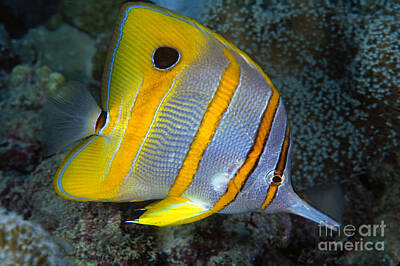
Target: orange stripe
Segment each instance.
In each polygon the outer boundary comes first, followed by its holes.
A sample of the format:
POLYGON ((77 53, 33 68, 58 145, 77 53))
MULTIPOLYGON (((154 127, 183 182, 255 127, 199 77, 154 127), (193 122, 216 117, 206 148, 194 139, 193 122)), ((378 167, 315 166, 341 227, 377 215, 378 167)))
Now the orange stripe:
POLYGON ((285 138, 280 155, 276 168, 274 175, 278 175, 282 177, 282 181, 279 183, 271 183, 267 191, 265 200, 261 207, 263 211, 272 201, 275 197, 278 189, 280 185, 283 181, 283 176, 284 169, 286 165, 290 141, 290 131, 289 124, 287 124, 286 129, 285 138))
POLYGON ((271 184, 268 189, 267 191, 266 198, 261 208, 263 210, 270 204, 275 197, 278 189, 279 185, 271 184))
POLYGON ((213 99, 209 104, 207 110, 204 115, 201 124, 187 154, 183 164, 177 176, 173 185, 168 193, 168 197, 181 196, 189 186, 191 183, 197 170, 202 157, 207 147, 211 141, 223 116, 226 111, 239 83, 240 72, 240 68, 232 52, 224 48, 224 54, 230 62, 230 64, 222 76, 220 84, 215 94, 213 99))
POLYGON ((279 102, 279 94, 275 87, 271 83, 272 94, 267 107, 264 113, 253 145, 248 155, 246 160, 233 179, 229 181, 227 190, 223 196, 216 202, 212 209, 194 217, 176 223, 171 225, 177 225, 184 224, 200 220, 213 214, 218 212, 234 200, 240 191, 248 177, 249 177, 256 167, 262 152, 263 151, 269 136, 273 121, 279 102))
POLYGON ((272 94, 268 105, 263 115, 262 120, 258 129, 257 136, 254 144, 246 160, 233 179, 230 180, 228 186, 227 190, 224 195, 220 198, 211 210, 213 213, 217 212, 221 210, 235 199, 238 194, 243 186, 245 182, 257 166, 259 159, 268 139, 271 129, 274 117, 279 103, 279 94, 276 89, 272 86, 272 94))

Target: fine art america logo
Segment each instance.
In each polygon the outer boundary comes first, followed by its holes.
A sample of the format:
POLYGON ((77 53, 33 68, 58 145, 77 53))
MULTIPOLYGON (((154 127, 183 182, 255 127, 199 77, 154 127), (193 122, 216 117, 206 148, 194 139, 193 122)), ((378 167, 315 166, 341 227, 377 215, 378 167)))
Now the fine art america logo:
POLYGON ((340 231, 339 227, 336 233, 332 228, 327 228, 320 224, 319 227, 319 237, 331 237, 337 235, 338 237, 342 236, 346 238, 345 240, 331 241, 320 241, 318 244, 318 249, 322 251, 372 251, 370 250, 384 251, 384 241, 377 241, 384 238, 386 224, 382 220, 380 224, 363 224, 357 227, 353 225, 349 224, 342 227, 340 231), (357 240, 349 240, 353 238, 357 238, 357 240))

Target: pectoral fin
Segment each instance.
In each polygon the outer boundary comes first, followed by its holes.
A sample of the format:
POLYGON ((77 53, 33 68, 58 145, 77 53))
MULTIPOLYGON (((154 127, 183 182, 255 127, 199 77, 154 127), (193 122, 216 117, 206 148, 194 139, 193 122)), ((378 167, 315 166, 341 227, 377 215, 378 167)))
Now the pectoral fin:
POLYGON ((195 202, 183 197, 168 197, 163 200, 150 204, 145 207, 146 212, 137 219, 129 222, 141 224, 153 225, 161 227, 182 224, 186 223, 185 221, 189 219, 191 222, 196 221, 202 219, 211 214, 206 215, 204 214, 210 211, 201 203, 195 202))

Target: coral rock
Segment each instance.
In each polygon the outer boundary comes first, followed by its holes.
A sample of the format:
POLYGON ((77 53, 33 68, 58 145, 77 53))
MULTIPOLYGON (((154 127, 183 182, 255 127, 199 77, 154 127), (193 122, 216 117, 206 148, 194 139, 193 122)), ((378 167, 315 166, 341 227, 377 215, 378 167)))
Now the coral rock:
POLYGON ((31 222, 23 220, 22 218, 14 213, 7 213, 4 209, 0 207, 0 260, 2 265, 68 265, 67 260, 64 259, 65 255, 69 248, 66 243, 60 241, 56 242, 53 237, 52 237, 39 226, 31 222))

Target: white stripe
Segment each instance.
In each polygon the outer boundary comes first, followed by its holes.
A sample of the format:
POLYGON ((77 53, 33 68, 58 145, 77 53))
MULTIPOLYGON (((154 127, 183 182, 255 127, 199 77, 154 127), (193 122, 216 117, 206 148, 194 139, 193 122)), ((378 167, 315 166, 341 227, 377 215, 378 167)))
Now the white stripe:
MULTIPOLYGON (((110 170, 112 162, 113 162, 114 158, 118 152, 119 150, 126 131, 128 126, 131 114, 131 112, 136 101, 136 99, 138 95, 143 82, 143 79, 142 79, 140 84, 130 106, 129 112, 128 113, 126 125, 123 130, 122 136, 119 139, 116 149, 113 154, 108 164, 108 166, 104 175, 102 181, 104 181, 108 174, 110 170)), ((119 112, 118 119, 112 132, 111 135, 114 135, 114 133, 116 129, 119 124, 121 113, 121 111, 123 104, 121 104, 119 110, 119 112)), ((121 94, 122 102, 124 102, 123 100, 124 98, 122 92, 121 94)), ((106 137, 106 142, 107 140, 107 135, 106 137)))

